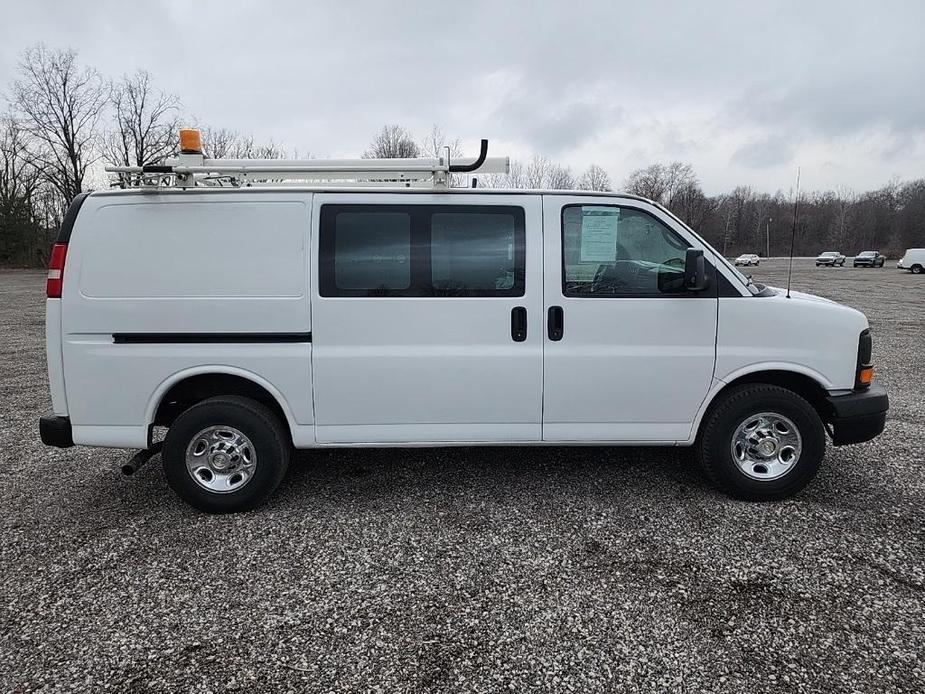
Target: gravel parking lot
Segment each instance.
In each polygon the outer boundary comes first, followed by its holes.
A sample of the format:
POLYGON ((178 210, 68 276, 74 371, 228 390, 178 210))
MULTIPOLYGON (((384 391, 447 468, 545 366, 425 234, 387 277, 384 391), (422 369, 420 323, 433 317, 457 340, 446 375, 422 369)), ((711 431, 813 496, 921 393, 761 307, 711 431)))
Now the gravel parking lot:
MULTIPOLYGON (((925 421, 925 279, 892 269, 815 268, 810 260, 796 260, 793 287, 839 300, 867 312, 873 327, 878 378, 889 388, 892 407, 885 435, 868 444, 829 450, 821 474, 803 494, 785 503, 755 504, 730 501, 704 485, 687 450, 563 448, 558 449, 339 450, 300 454, 282 488, 266 507, 226 518, 202 515, 183 505, 166 486, 157 457, 130 480, 117 472, 128 451, 45 448, 38 440, 37 419, 50 406, 44 363, 43 272, 0 271, 0 691, 367 691, 914 692, 925 692, 925 487, 922 457, 925 421)), ((771 260, 750 271, 756 279, 779 286, 786 281, 786 260, 771 260)))

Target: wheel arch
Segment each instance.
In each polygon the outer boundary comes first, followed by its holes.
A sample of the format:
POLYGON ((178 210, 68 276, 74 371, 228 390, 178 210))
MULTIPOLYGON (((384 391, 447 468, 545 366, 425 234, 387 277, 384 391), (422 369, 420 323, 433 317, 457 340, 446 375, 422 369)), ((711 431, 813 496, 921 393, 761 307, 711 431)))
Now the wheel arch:
POLYGON ((207 398, 222 395, 237 395, 251 398, 265 405, 279 417, 291 440, 294 419, 286 400, 280 391, 271 383, 257 374, 237 367, 204 365, 176 372, 161 382, 150 398, 146 411, 146 426, 168 426, 184 409, 207 398))
POLYGON ((723 394, 737 386, 750 383, 765 383, 778 386, 794 392, 808 401, 825 423, 831 415, 826 397, 831 384, 822 375, 810 369, 793 365, 774 365, 747 367, 731 374, 723 380, 716 379, 714 387, 705 399, 694 422, 690 443, 697 439, 704 421, 712 408, 723 394))

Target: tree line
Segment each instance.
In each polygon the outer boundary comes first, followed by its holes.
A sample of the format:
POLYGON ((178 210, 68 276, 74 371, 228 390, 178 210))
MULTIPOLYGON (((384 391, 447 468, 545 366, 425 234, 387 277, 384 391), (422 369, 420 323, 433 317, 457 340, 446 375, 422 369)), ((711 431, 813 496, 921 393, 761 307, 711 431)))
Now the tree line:
MULTIPOLYGON (((24 50, 16 75, 8 86, 6 102, 0 108, 0 265, 39 266, 47 263, 49 248, 69 202, 79 193, 108 184, 100 175, 102 164, 145 166, 177 154, 177 134, 181 121, 201 128, 205 156, 215 158, 280 158, 299 155, 274 142, 257 142, 251 135, 203 123, 184 111, 179 97, 158 87, 146 70, 113 78, 80 63, 74 50, 56 50, 39 44, 24 50)), ((824 250, 839 250, 849 255, 873 248, 894 257, 908 247, 925 247, 925 179, 890 182, 876 190, 860 193, 845 189, 801 194, 799 200, 780 190, 772 194, 741 185, 727 194, 706 195, 692 166, 684 162, 658 163, 631 172, 619 189, 662 203, 727 256, 747 252, 776 256, 789 254, 792 232, 796 255, 813 255, 824 250)), ((579 173, 539 154, 527 160, 512 160, 509 173, 477 176, 479 187, 608 191, 614 189, 608 172, 594 163, 579 173)), ((421 137, 394 123, 377 132, 362 156, 372 158, 440 156, 448 146, 452 157, 463 156, 460 140, 450 138, 436 125, 421 137)), ((469 177, 454 176, 455 185, 470 185, 469 177)))

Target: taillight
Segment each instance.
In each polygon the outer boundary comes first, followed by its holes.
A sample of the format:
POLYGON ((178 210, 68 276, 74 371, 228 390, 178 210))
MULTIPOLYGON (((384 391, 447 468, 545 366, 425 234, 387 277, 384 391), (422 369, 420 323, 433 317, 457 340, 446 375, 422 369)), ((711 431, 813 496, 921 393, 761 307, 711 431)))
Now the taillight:
POLYGON ((873 378, 872 353, 872 341, 871 334, 869 329, 865 329, 859 336, 855 388, 858 389, 866 389, 871 385, 873 378))
POLYGON ((52 249, 49 264, 46 286, 46 292, 47 298, 61 298, 64 272, 67 249, 67 244, 63 243, 55 243, 52 249))

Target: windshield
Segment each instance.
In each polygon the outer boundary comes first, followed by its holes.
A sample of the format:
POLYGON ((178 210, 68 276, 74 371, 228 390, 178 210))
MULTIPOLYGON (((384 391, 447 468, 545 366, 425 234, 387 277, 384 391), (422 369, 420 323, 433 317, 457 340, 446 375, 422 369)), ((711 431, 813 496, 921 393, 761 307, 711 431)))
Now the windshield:
POLYGON ((876 255, 876 251, 865 251, 859 254, 862 257, 871 257, 876 255))
POLYGON ((832 257, 837 256, 837 252, 823 252, 820 257, 832 257))

